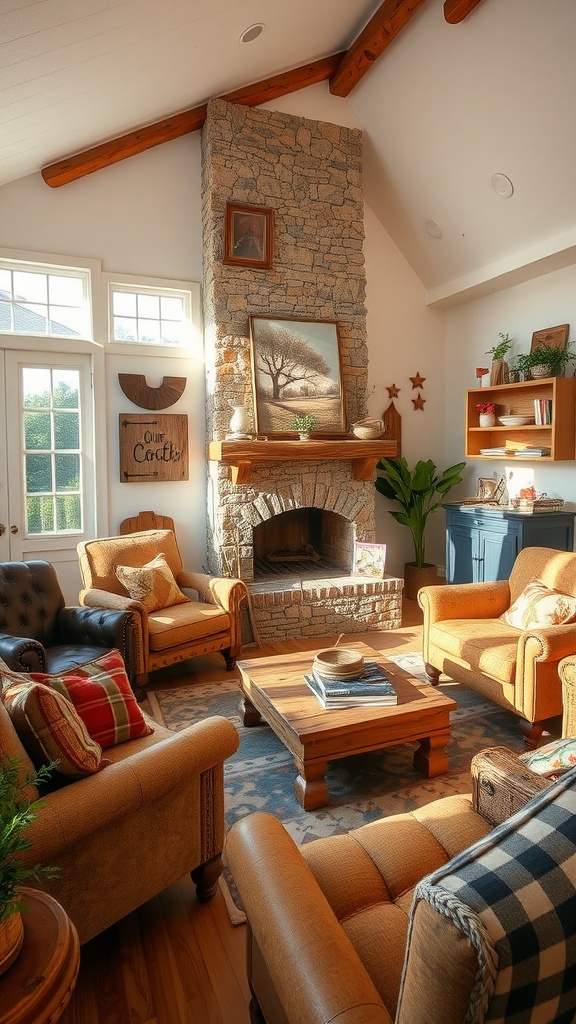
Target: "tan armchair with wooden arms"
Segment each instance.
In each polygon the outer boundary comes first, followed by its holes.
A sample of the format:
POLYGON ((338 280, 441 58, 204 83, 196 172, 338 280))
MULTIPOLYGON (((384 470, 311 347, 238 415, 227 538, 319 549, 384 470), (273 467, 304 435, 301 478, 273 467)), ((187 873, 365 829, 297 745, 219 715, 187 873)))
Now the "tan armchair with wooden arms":
POLYGON ((138 622, 138 641, 136 685, 141 688, 145 686, 150 672, 193 657, 214 652, 222 652, 228 670, 233 670, 241 648, 240 606, 247 594, 245 584, 239 579, 213 577, 204 573, 185 571, 174 533, 170 530, 151 530, 115 537, 101 538, 79 544, 78 550, 83 587, 79 598, 81 605, 132 610, 138 622), (199 598, 150 611, 143 603, 130 597, 115 572, 118 566, 138 568, 144 567, 159 554, 163 554, 179 588, 186 591, 195 591, 199 598))

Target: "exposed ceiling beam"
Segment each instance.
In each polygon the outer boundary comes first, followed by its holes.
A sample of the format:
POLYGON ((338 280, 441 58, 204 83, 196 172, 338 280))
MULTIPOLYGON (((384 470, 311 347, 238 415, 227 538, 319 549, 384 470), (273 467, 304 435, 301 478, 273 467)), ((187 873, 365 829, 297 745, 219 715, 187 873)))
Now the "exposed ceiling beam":
MULTIPOLYGON (((40 171, 44 180, 50 187, 56 188, 115 163, 201 128, 207 116, 207 105, 203 104, 94 147, 47 166, 40 171)), ((250 106, 255 106, 328 79, 338 66, 344 54, 339 53, 228 93, 221 98, 228 101, 250 106)))
POLYGON ((463 21, 482 0, 445 0, 444 7, 444 16, 446 21, 450 24, 457 24, 463 21))
POLYGON ((423 4, 425 0, 384 0, 384 1, 358 37, 345 54, 339 66, 330 79, 330 93, 342 97, 346 97, 401 30, 423 4))

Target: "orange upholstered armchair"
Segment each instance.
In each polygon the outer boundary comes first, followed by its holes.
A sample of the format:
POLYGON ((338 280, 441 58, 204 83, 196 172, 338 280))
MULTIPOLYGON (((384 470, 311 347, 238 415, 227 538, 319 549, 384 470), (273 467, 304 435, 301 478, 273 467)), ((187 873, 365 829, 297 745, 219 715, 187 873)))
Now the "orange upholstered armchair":
MULTIPOLYGON (((550 615, 548 621, 522 628, 508 623, 499 617, 514 605, 521 607, 526 585, 537 579, 550 589, 568 597, 559 604, 569 616, 571 600, 576 596, 576 553, 540 547, 528 547, 519 552, 508 580, 491 582, 425 587, 419 591, 418 601, 424 613, 423 652, 429 678, 436 683, 443 672, 505 708, 519 714, 527 747, 536 746, 542 734, 545 721, 563 713, 562 688, 558 670, 561 659, 576 652, 576 621, 559 622, 561 615, 550 615)), ((526 597, 526 607, 534 617, 534 598, 526 597)))
POLYGON ((173 530, 151 530, 115 537, 101 538, 79 544, 78 549, 83 586, 79 599, 81 605, 132 610, 138 622, 138 640, 136 686, 145 687, 150 672, 186 659, 213 652, 222 652, 229 670, 233 670, 241 647, 240 606, 247 593, 244 583, 237 579, 213 577, 203 573, 184 571, 180 553, 173 530), (160 563, 167 563, 169 572, 160 577, 150 568, 151 561, 156 563, 161 555, 160 563), (160 578, 162 585, 155 594, 146 583, 155 578, 160 578), (199 599, 184 599, 181 589, 195 592, 199 599), (166 586, 166 576, 174 578, 176 586, 166 586))

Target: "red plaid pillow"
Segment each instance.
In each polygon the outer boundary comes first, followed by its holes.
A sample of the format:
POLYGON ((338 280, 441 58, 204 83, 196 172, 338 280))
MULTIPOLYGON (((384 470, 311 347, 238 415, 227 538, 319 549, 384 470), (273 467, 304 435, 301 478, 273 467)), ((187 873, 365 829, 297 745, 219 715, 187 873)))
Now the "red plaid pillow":
POLYGON ((31 673, 30 678, 50 687, 69 700, 84 723, 89 734, 103 749, 134 739, 148 735, 153 731, 146 721, 138 705, 127 676, 123 659, 118 650, 112 650, 93 661, 55 675, 31 673))

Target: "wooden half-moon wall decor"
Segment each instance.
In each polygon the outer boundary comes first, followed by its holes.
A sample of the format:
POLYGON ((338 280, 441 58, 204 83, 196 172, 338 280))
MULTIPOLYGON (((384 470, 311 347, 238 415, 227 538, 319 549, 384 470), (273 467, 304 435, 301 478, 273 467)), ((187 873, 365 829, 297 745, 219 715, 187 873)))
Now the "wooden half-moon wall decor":
POLYGON ((145 376, 140 374, 124 373, 119 373, 118 378, 121 388, 126 397, 136 405, 146 409, 155 410, 167 408, 175 404, 184 392, 187 381, 187 377, 173 377, 165 376, 158 387, 153 387, 147 384, 145 376))

